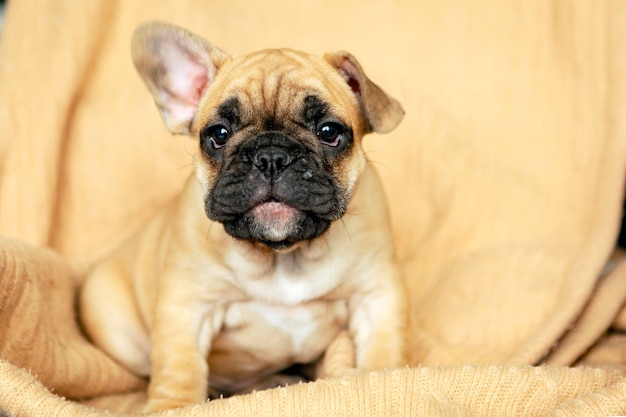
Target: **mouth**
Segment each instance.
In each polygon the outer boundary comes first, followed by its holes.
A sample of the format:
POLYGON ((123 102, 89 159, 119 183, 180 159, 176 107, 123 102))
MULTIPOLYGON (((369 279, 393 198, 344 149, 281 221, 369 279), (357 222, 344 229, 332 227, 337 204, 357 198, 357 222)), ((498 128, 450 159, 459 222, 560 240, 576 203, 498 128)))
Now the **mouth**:
POLYGON ((263 222, 271 223, 275 223, 279 228, 281 224, 286 224, 290 222, 292 218, 300 212, 299 210, 285 203, 273 200, 271 200, 259 204, 250 210, 251 215, 263 222))
POLYGON ((299 221, 302 215, 301 211, 282 202, 276 201, 268 201, 257 205, 250 210, 246 215, 249 219, 250 224, 253 229, 252 232, 261 241, 269 245, 267 246, 276 245, 283 246, 287 239, 297 231, 299 221))
POLYGON ((275 251, 283 251, 289 249, 299 242, 314 239, 326 231, 330 225, 330 220, 321 218, 281 201, 269 200, 256 205, 243 214, 225 219, 221 221, 226 232, 236 238, 261 244, 275 251))

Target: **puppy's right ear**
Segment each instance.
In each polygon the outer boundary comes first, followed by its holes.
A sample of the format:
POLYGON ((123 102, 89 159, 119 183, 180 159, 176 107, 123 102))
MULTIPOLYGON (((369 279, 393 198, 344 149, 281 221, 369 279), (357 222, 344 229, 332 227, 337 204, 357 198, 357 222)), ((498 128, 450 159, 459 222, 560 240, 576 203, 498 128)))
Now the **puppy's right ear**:
POLYGON ((164 23, 153 22, 142 25, 135 30, 131 43, 131 51, 133 62, 149 89, 168 129, 175 134, 192 134, 194 118, 197 112, 199 103, 207 88, 214 80, 219 69, 230 57, 204 39, 184 29, 164 23))

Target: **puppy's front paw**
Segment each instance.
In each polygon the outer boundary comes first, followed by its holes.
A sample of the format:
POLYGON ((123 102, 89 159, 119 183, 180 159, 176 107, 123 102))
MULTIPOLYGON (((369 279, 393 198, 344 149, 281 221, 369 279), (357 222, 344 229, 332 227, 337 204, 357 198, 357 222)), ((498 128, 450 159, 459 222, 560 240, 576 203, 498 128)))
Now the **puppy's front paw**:
POLYGON ((348 375, 356 371, 355 360, 355 346, 348 332, 342 330, 329 346, 326 351, 318 369, 318 378, 334 378, 348 375))

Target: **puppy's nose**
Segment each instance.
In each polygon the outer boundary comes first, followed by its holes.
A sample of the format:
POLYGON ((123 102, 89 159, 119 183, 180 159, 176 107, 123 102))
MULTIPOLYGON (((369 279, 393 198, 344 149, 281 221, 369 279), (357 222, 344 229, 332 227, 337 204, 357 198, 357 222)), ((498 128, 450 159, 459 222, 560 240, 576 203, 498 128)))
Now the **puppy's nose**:
POLYGON ((272 147, 261 149, 255 155, 253 161, 255 165, 259 170, 259 171, 267 176, 275 176, 281 173, 292 162, 292 158, 286 150, 282 148, 272 146, 272 147))

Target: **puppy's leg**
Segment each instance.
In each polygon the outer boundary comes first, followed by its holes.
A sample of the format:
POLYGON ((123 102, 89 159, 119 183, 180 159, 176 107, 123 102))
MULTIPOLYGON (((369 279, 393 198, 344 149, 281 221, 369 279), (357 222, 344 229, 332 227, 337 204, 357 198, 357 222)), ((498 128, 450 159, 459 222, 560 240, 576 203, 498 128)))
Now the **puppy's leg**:
POLYGON ((348 332, 344 330, 338 333, 327 349, 319 363, 316 372, 317 378, 331 378, 340 377, 349 374, 355 370, 355 346, 348 332))
POLYGON ((407 306, 406 293, 399 273, 394 267, 390 266, 370 271, 374 274, 369 281, 376 283, 371 289, 353 296, 349 302, 350 312, 350 331, 353 337, 356 350, 356 366, 360 369, 371 369, 396 368, 406 364, 405 335, 407 323, 407 306))
POLYGON ((198 294, 193 292, 193 285, 182 276, 168 282, 176 285, 163 285, 160 289, 159 298, 156 305, 152 331, 151 370, 151 379, 148 392, 149 401, 146 407, 146 411, 176 408, 191 404, 201 403, 207 400, 209 371, 207 360, 212 338, 220 330, 225 310, 221 307, 199 300, 198 294))
POLYGON ((117 264, 112 262, 101 265, 90 274, 81 288, 78 301, 80 320, 85 331, 92 341, 113 358, 138 375, 147 377, 150 371, 149 350, 150 352, 149 336, 136 305, 128 278, 117 264))

